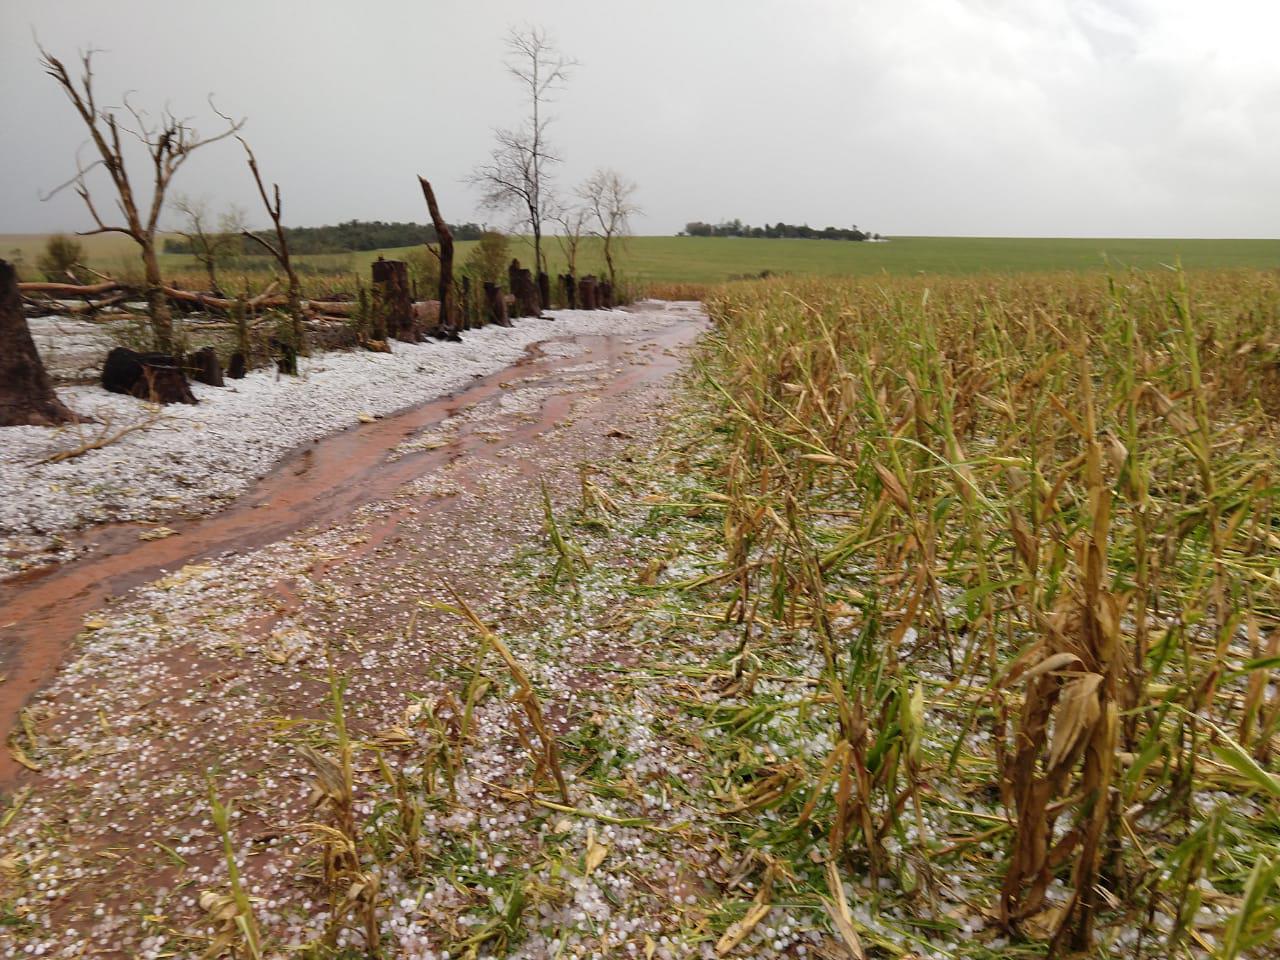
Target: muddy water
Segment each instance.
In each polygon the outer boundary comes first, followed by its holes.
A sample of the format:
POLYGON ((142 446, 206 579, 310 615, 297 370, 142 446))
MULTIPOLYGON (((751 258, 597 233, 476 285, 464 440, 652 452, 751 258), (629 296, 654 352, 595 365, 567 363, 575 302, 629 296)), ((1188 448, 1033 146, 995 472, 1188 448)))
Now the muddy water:
MULTIPOLYGON (((548 356, 536 344, 520 362, 476 381, 460 392, 328 436, 296 450, 226 510, 205 518, 167 523, 178 535, 145 542, 138 537, 150 524, 112 524, 90 529, 75 539, 89 553, 80 560, 30 571, 0 582, 0 719, 4 732, 13 729, 23 704, 56 675, 87 615, 108 600, 182 565, 231 551, 242 552, 275 542, 305 528, 338 523, 362 505, 391 496, 400 486, 454 460, 465 460, 468 451, 518 445, 556 426, 579 398, 588 395, 608 399, 670 375, 682 362, 671 349, 690 343, 704 326, 695 315, 649 335, 565 338, 579 347, 570 357, 548 356), (389 453, 401 442, 444 426, 448 420, 502 394, 513 380, 522 387, 552 388, 530 417, 495 435, 481 418, 465 418, 442 446, 390 458, 389 453), (607 380, 583 385, 569 370, 590 361, 611 372, 607 380)), ((0 787, 12 783, 19 769, 6 750, 0 753, 0 787)))

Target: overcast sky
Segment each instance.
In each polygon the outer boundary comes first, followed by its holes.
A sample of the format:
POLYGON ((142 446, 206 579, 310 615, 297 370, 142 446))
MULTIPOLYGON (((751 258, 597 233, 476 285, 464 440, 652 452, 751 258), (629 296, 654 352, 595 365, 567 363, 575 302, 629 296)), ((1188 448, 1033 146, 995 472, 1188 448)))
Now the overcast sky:
MULTIPOLYGON (((91 223, 72 192, 42 203, 37 196, 70 176, 85 132, 66 99, 39 67, 32 30, 50 51, 68 61, 92 44, 100 104, 134 90, 136 104, 193 115, 202 131, 217 125, 205 102, 210 92, 224 112, 249 117, 245 130, 267 178, 280 181, 288 224, 311 225, 350 219, 427 220, 415 174, 434 181, 447 220, 504 220, 480 210, 466 174, 491 150, 493 127, 517 124, 522 115, 521 92, 502 67, 507 29, 532 21, 544 27, 579 65, 554 108, 553 140, 564 157, 556 177, 568 189, 600 165, 615 168, 639 184, 639 234, 672 233, 691 219, 857 225, 887 234, 1074 236, 1277 237, 1280 228, 1280 3, 1263 0, 582 0, 432 2, 93 0, 0 0, 0 233, 87 229, 91 223)), ((238 201, 262 219, 238 145, 231 140, 192 157, 174 187, 219 206, 238 201)))

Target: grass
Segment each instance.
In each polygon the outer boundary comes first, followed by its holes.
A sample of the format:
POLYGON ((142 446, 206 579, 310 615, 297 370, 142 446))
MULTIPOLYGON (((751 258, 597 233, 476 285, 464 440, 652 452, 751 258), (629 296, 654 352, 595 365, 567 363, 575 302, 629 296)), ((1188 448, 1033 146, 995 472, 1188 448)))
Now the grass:
MULTIPOLYGON (((636 237, 628 240, 621 262, 623 271, 631 278, 653 284, 711 284, 760 273, 840 276, 933 274, 1014 273, 1056 271, 1096 272, 1130 267, 1153 269, 1179 262, 1190 270, 1238 268, 1269 269, 1280 267, 1280 240, 993 238, 903 237, 884 243, 857 243, 841 241, 671 237, 636 237)), ((401 258, 414 247, 385 250, 303 256, 296 259, 314 269, 368 276, 368 264, 378 257, 401 258)), ((111 273, 123 273, 136 259, 129 239, 111 235, 83 238, 93 267, 111 273)), ((33 234, 0 234, 0 256, 10 257, 12 249, 20 251, 29 275, 46 237, 33 234)), ((588 238, 579 254, 579 273, 604 271, 600 241, 588 238)), ((190 256, 164 255, 162 264, 167 273, 200 276, 197 266, 190 256)), ((564 271, 563 254, 553 238, 546 245, 553 271, 564 271)), ((514 244, 512 254, 528 265, 532 260, 531 243, 521 238, 514 244)), ((465 259, 475 242, 458 243, 458 260, 465 259)))

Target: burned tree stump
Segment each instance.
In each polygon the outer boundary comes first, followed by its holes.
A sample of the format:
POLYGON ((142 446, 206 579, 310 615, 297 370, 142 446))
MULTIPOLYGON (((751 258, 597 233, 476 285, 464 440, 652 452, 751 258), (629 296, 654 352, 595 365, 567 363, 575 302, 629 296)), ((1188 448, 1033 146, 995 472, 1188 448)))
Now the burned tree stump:
POLYGON ((240 351, 236 351, 230 356, 226 376, 232 379, 241 379, 247 374, 247 361, 244 353, 240 351))
POLYGON ((220 387, 224 386, 223 372, 216 350, 213 346, 206 346, 187 355, 185 364, 187 372, 190 378, 208 385, 220 387))
POLYGON ((579 308, 585 310, 597 310, 597 281, 594 276, 589 275, 580 279, 578 286, 579 298, 579 308))
POLYGON ((182 365, 174 356, 158 353, 139 353, 124 347, 116 347, 110 351, 104 363, 101 380, 103 389, 160 404, 179 403, 196 404, 197 400, 192 393, 182 365))
POLYGON ((406 342, 418 342, 421 338, 414 319, 407 266, 405 261, 385 260, 380 257, 371 264, 375 307, 384 318, 388 335, 406 342))
POLYGON ((496 283, 484 282, 484 316, 485 322, 509 328, 512 324, 508 317, 506 299, 500 286, 496 283))
POLYGON ((77 421, 81 419, 58 399, 35 345, 22 310, 15 270, 8 261, 0 260, 0 426, 48 426, 77 421))
POLYGON ((598 286, 598 305, 600 309, 613 309, 614 304, 613 291, 613 285, 608 281, 601 281, 598 286))
MULTIPOLYGON (((508 291, 514 296, 516 296, 519 283, 519 275, 521 268, 518 259, 513 258, 507 269, 508 281, 508 291)), ((517 298, 516 309, 510 313, 513 318, 520 315, 516 312, 520 306, 517 298)))
POLYGON ((537 278, 537 285, 541 311, 545 311, 551 309, 551 295, 550 280, 547 272, 539 271, 537 278))
POLYGON ((473 325, 472 316, 472 308, 471 277, 464 274, 461 280, 460 307, 460 317, 459 326, 461 330, 471 329, 473 325))
POLYGON ((534 280, 531 270, 520 266, 518 259, 513 259, 508 268, 509 289, 515 300, 513 308, 510 312, 511 317, 539 316, 541 312, 541 296, 538 285, 534 280))
POLYGON ((529 269, 520 269, 517 273, 517 286, 513 291, 519 304, 520 316, 536 317, 540 315, 539 293, 529 269))
POLYGON ((560 276, 560 281, 562 288, 564 301, 567 309, 575 309, 577 304, 577 282, 573 275, 568 273, 560 276))

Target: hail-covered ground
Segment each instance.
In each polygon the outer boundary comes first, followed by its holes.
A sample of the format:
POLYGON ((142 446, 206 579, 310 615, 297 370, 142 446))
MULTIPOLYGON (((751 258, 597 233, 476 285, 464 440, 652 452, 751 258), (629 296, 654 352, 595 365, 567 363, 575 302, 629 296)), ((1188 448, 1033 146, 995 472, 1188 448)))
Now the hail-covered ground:
MULTIPOLYGON (((571 413, 543 435, 512 445, 502 439, 548 397, 545 385, 528 381, 458 416, 489 419, 494 442, 325 530, 309 530, 260 550, 183 567, 89 616, 72 662, 30 707, 18 737, 37 773, 5 800, 0 956, 200 957, 209 955, 282 956, 484 957, 710 957, 727 923, 724 904, 757 892, 764 860, 724 846, 697 733, 686 729, 673 705, 691 684, 682 667, 725 645, 719 630, 681 631, 648 590, 664 573, 667 539, 652 517, 678 481, 681 461, 663 442, 675 401, 669 382, 607 396, 603 389, 620 369, 586 354, 574 367, 571 413), (335 700, 351 740, 349 832, 343 833, 341 744, 335 700), (510 664, 464 612, 471 608, 510 650, 510 664), (232 806, 225 836, 214 817, 215 803, 232 806)), ((742 956, 821 955, 833 942, 807 910, 781 911, 743 931, 742 956)), ((626 365, 645 365, 660 348, 638 339, 626 365)))
MULTIPOLYGON (((554 384, 529 377, 401 444, 397 452, 433 448, 454 432, 483 423, 488 441, 330 527, 308 529, 264 548, 187 565, 91 614, 61 675, 31 706, 15 739, 34 771, 0 805, 0 956, 415 958, 869 958, 997 960, 1045 956, 1047 944, 1031 935, 1012 939, 998 921, 1001 834, 1010 824, 999 802, 991 740, 963 698, 945 698, 953 676, 940 646, 912 633, 901 638, 914 683, 928 691, 920 737, 928 786, 882 837, 886 867, 833 853, 823 822, 850 796, 828 759, 838 755, 819 642, 781 606, 771 614, 735 616, 735 567, 723 551, 725 456, 717 416, 672 381, 610 391, 624 370, 642 368, 666 349, 633 328, 622 361, 565 341, 545 348, 566 361, 554 384), (521 431, 546 404, 569 399, 566 416, 532 435, 521 431), (215 813, 230 805, 225 831, 215 813)), ((1187 956, 1211 957, 1228 913, 1226 895, 1207 886, 1187 956)), ((1161 944, 1137 943, 1118 903, 1094 956, 1161 957, 1161 944)), ((1259 823, 1267 812, 1257 800, 1226 795, 1195 798, 1259 823)), ((836 637, 856 635, 847 604, 828 609, 836 637)), ((855 573, 840 591, 874 590, 855 573)), ((1070 893, 1055 881, 1049 899, 1059 906, 1070 893)), ((1274 956, 1267 944, 1239 956, 1274 956)))
MULTIPOLYGON (((511 329, 491 326, 462 333, 462 342, 393 343, 393 353, 327 352, 300 360, 300 377, 285 377, 269 369, 256 370, 222 388, 192 384, 198 405, 157 406, 106 391, 96 384, 61 386, 58 395, 74 410, 97 421, 80 426, 5 428, 0 442, 0 574, 71 555, 65 535, 88 525, 110 521, 154 520, 212 512, 237 496, 294 448, 325 434, 453 392, 520 359, 531 345, 553 338, 598 334, 630 335, 653 330, 671 322, 671 312, 651 309, 603 311, 551 311, 548 319, 520 319, 511 329), (107 444, 66 460, 50 462, 50 458, 135 427, 107 444)), ((31 321, 38 349, 61 378, 80 378, 98 369, 109 344, 98 325, 72 319, 46 318, 31 321)))

